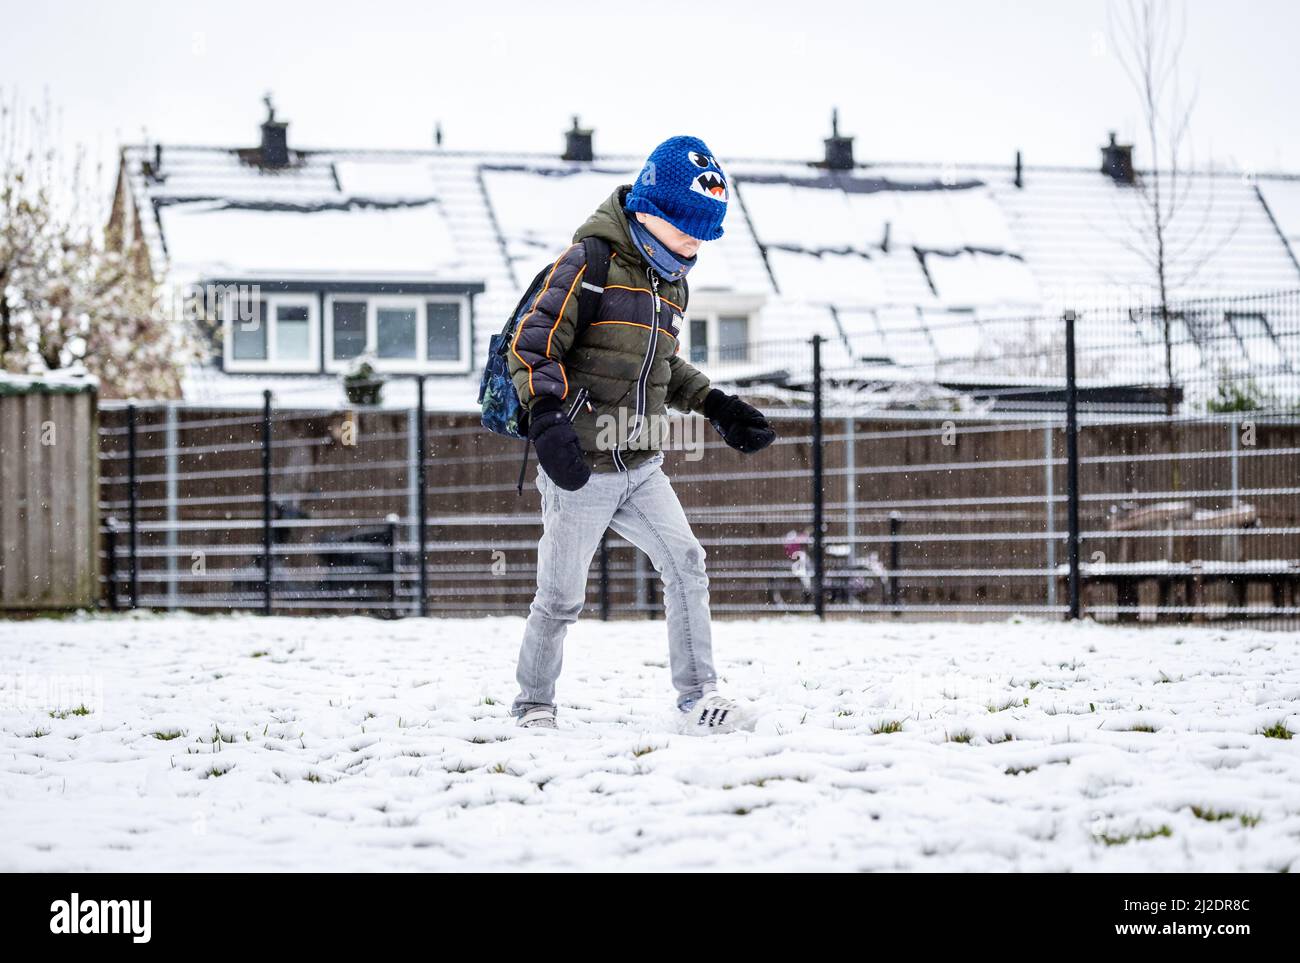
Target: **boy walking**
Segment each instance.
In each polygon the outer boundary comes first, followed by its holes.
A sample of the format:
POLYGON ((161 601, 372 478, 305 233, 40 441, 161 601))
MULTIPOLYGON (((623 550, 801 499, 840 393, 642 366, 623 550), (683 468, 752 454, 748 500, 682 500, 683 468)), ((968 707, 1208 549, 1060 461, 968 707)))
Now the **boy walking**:
POLYGON ((511 710, 522 727, 555 729, 555 685, 561 670, 563 638, 584 607, 588 567, 607 527, 645 551, 663 579, 671 674, 685 730, 702 733, 731 731, 738 723, 736 703, 716 693, 705 555, 662 468, 657 430, 669 407, 706 416, 732 448, 751 454, 771 444, 776 434, 763 414, 739 399, 711 387, 708 378, 678 355, 678 339, 684 317, 686 279, 702 242, 721 238, 729 191, 726 177, 702 140, 678 135, 657 146, 633 185, 618 188, 574 234, 575 242, 556 260, 534 300, 525 306, 509 352, 509 371, 521 402, 529 408, 529 432, 541 466, 535 482, 541 494, 544 531, 538 550, 537 591, 530 608, 516 675, 521 690, 511 710), (610 245, 611 258, 596 318, 579 332, 578 302, 587 266, 583 238, 600 238, 610 245))

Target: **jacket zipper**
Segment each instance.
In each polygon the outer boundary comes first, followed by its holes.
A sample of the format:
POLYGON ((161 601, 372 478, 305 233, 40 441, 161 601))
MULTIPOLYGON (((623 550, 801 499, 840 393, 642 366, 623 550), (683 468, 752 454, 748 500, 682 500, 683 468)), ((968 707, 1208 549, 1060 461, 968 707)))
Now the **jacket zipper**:
POLYGON ((650 329, 646 351, 637 383, 635 426, 626 441, 631 442, 639 436, 643 427, 646 404, 646 384, 651 367, 656 344, 661 306, 658 275, 651 269, 646 268, 652 291, 653 309, 650 329))

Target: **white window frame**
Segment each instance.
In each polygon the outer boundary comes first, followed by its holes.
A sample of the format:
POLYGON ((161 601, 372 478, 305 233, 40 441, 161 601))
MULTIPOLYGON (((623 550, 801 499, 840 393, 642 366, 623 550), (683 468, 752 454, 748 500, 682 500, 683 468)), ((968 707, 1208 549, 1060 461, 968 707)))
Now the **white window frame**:
POLYGON ((723 308, 714 310, 690 312, 685 320, 682 356, 689 361, 693 347, 691 324, 697 321, 705 321, 707 331, 708 353, 703 361, 691 363, 710 365, 743 364, 753 359, 739 360, 719 357, 717 353, 720 349, 720 321, 721 317, 732 318, 744 318, 747 323, 747 352, 752 355, 756 342, 756 313, 748 310, 730 310, 723 308))
POLYGON ((325 370, 330 373, 339 373, 347 370, 352 363, 351 359, 335 359, 333 351, 333 306, 336 301, 364 301, 366 305, 366 341, 364 351, 375 356, 375 368, 381 372, 434 374, 445 373, 462 374, 470 370, 470 305, 468 296, 441 294, 387 294, 338 292, 327 295, 325 301, 325 315, 319 324, 324 333, 325 370), (377 315, 380 308, 416 309, 416 357, 412 359, 377 358, 377 315), (429 361, 427 357, 427 307, 428 302, 457 303, 460 309, 459 344, 460 359, 452 361, 429 361))
POLYGON ((260 322, 266 326, 267 357, 263 359, 234 359, 234 325, 245 323, 235 320, 235 304, 239 299, 237 295, 228 295, 223 306, 223 370, 234 373, 263 372, 301 373, 319 371, 320 335, 320 322, 317 296, 311 293, 279 293, 263 292, 252 300, 265 302, 267 316, 260 322), (308 312, 308 354, 306 358, 280 360, 278 356, 278 335, 276 313, 279 306, 306 307, 308 312))
POLYGON ((680 355, 689 362, 691 357, 691 322, 702 320, 706 323, 711 354, 698 364, 705 365, 726 365, 743 364, 748 362, 717 358, 716 353, 719 342, 719 318, 724 317, 745 317, 748 323, 747 343, 751 356, 760 338, 761 317, 765 299, 762 295, 754 295, 731 291, 705 289, 698 292, 692 292, 687 314, 681 326, 681 340, 680 355))

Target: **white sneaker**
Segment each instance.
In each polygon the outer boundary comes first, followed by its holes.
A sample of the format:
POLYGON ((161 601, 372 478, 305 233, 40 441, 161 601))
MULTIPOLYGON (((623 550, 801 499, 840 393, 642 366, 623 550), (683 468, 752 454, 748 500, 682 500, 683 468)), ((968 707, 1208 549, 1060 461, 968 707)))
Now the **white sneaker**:
POLYGON ((706 691, 698 701, 683 710, 682 733, 694 735, 709 735, 733 732, 745 728, 745 713, 737 702, 722 696, 713 691, 706 691))
POLYGON ((529 710, 517 718, 516 724, 519 728, 557 730, 556 716, 555 711, 548 707, 540 706, 529 710))

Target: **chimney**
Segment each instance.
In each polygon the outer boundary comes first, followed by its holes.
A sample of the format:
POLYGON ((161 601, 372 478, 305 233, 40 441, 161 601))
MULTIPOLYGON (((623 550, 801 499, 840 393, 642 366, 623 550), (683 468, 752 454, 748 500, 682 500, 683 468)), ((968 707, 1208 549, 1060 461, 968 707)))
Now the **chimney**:
POLYGON ((1101 147, 1102 157, 1101 172, 1108 175, 1118 184, 1132 184, 1136 181, 1132 155, 1133 145, 1122 145, 1117 143, 1116 133, 1112 130, 1109 134, 1109 144, 1101 147))
POLYGON ((825 150, 824 166, 831 170, 850 170, 854 168, 853 147, 854 138, 841 136, 838 127, 838 111, 836 107, 832 112, 832 132, 831 137, 824 140, 825 150))
POLYGON ((565 133, 566 147, 561 159, 572 161, 584 161, 589 162, 593 160, 593 151, 592 140, 593 130, 581 128, 579 124, 579 119, 576 114, 572 119, 572 128, 565 133))
POLYGON ((264 98, 268 113, 267 119, 261 124, 261 141, 259 159, 261 166, 269 168, 281 168, 289 165, 290 159, 287 144, 287 122, 275 120, 275 112, 269 92, 264 98))

